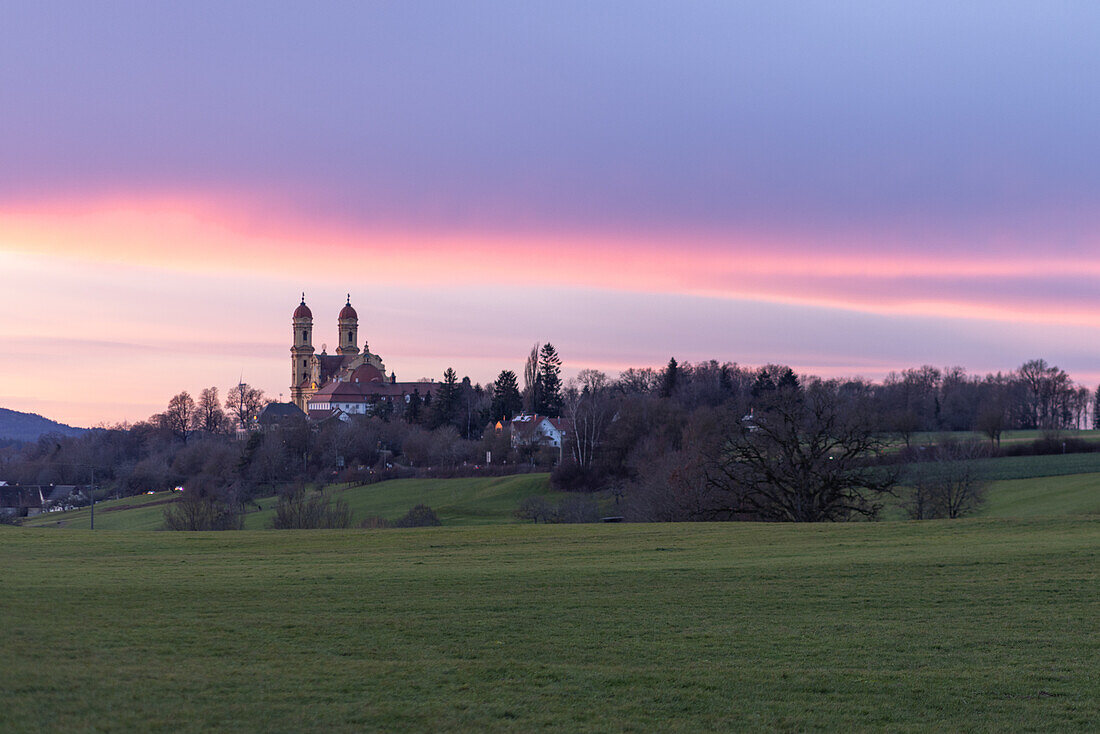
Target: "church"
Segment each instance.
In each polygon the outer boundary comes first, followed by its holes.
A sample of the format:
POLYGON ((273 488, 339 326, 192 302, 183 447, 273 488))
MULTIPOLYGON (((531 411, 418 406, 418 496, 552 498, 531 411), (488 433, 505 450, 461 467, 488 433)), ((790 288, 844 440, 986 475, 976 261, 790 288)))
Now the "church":
POLYGON ((421 381, 415 382, 398 382, 393 371, 387 378, 385 365, 379 355, 371 353, 365 340, 361 352, 358 343, 358 316, 349 299, 337 316, 338 346, 335 354, 327 354, 325 348, 318 354, 313 345, 313 316, 303 293, 301 302, 292 315, 293 343, 291 350, 291 401, 314 421, 335 417, 347 420, 350 415, 366 414, 387 403, 396 411, 401 411, 415 393, 422 399, 432 392, 437 383, 421 381))

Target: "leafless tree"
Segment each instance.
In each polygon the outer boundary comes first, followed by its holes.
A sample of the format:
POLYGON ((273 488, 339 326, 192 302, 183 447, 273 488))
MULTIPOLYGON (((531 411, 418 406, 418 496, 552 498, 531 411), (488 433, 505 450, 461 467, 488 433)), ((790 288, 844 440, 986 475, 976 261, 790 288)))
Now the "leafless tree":
POLYGON ((216 387, 210 387, 202 390, 196 409, 196 428, 208 434, 219 434, 225 432, 228 421, 219 401, 218 391, 216 387))
POLYGON ((977 509, 983 501, 988 483, 978 459, 988 456, 984 446, 977 442, 956 443, 946 442, 925 448, 923 459, 913 465, 908 472, 907 483, 909 487, 905 503, 908 513, 913 519, 958 518, 977 509))
POLYGON ((250 386, 246 383, 239 383, 228 391, 226 399, 226 409, 230 417, 238 427, 247 428, 254 424, 266 401, 262 390, 250 386))
POLYGON ((161 415, 165 427, 185 443, 196 428, 198 416, 194 401, 187 391, 183 391, 172 398, 169 403, 167 410, 161 415))
POLYGON ((582 468, 591 467, 608 425, 613 415, 613 407, 610 395, 610 381, 606 374, 596 370, 586 369, 581 371, 566 391, 564 416, 568 429, 568 443, 573 461, 582 468))
POLYGON ((523 374, 524 384, 522 396, 523 404, 523 410, 527 413, 534 413, 535 407, 538 403, 538 386, 539 352, 542 345, 536 342, 526 360, 523 374))
POLYGON ((875 517, 881 508, 881 498, 896 485, 897 474, 873 461, 886 449, 886 442, 876 431, 869 412, 848 404, 841 410, 836 395, 822 387, 776 390, 759 401, 753 420, 747 421, 731 414, 724 423, 724 440, 706 466, 706 483, 725 496, 724 506, 715 509, 731 516, 773 521, 795 521, 800 522, 845 520, 857 516, 875 517))
POLYGON ((629 395, 643 395, 656 391, 660 381, 660 376, 653 368, 630 368, 621 372, 616 387, 623 393, 629 395))
POLYGON ((350 527, 352 514, 346 500, 335 498, 321 491, 309 491, 301 486, 296 486, 280 495, 275 508, 275 515, 271 521, 273 529, 337 529, 350 527))

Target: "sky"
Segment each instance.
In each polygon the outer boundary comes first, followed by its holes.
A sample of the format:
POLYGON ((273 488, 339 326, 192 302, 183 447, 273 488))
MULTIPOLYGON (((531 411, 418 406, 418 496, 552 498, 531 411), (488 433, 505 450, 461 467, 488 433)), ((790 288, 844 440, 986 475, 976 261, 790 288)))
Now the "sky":
POLYGON ((749 365, 787 363, 804 373, 872 378, 923 364, 1005 372, 1040 356, 1088 385, 1100 381, 1100 85, 1100 6, 1086 2, 316 2, 44 2, 6 4, 0 14, 0 309, 0 405, 84 426, 145 419, 180 391, 250 382, 275 398, 289 396, 290 317, 303 292, 315 316, 315 342, 336 345, 336 315, 349 293, 369 345, 402 380, 441 376, 446 366, 485 384, 504 368, 519 372, 533 343, 553 342, 570 373, 713 359, 749 365))

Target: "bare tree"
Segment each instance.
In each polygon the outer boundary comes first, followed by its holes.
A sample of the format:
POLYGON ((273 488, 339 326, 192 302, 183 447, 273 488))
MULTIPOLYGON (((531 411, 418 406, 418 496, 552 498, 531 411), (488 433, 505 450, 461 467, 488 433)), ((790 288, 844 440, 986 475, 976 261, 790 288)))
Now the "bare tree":
POLYGON ((246 383, 239 383, 228 391, 226 401, 226 409, 230 417, 238 427, 247 428, 253 425, 265 403, 263 391, 250 386, 246 383))
POLYGON ((533 413, 539 400, 539 352, 541 345, 536 342, 528 356, 524 366, 523 410, 527 413, 533 413))
POLYGON ((910 468, 907 479, 909 490, 905 502, 906 509, 912 519, 958 518, 977 509, 983 501, 988 482, 977 460, 987 455, 982 444, 975 442, 959 443, 947 442, 926 448, 925 457, 910 468))
POLYGON ((272 529, 337 529, 350 527, 352 514, 346 500, 336 498, 321 491, 310 492, 301 486, 296 486, 285 492, 280 494, 271 523, 272 529))
POLYGON ((197 429, 209 434, 222 434, 226 429, 228 421, 219 401, 218 391, 216 387, 210 387, 202 390, 196 409, 196 423, 197 429))
POLYGON ((167 410, 161 415, 164 425, 172 434, 186 443, 188 439, 195 429, 198 417, 194 401, 187 391, 183 391, 172 398, 169 403, 167 410))
POLYGON ((573 461, 582 468, 591 467, 607 426, 610 422, 613 412, 610 396, 610 381, 606 374, 596 370, 586 369, 581 371, 566 391, 564 416, 568 429, 568 443, 573 461))
POLYGON ((880 498, 896 485, 896 473, 874 463, 887 446, 875 429, 869 412, 848 404, 841 410, 836 395, 819 385, 810 389, 787 388, 773 391, 759 401, 752 420, 738 419, 734 414, 726 421, 724 435, 716 455, 707 462, 706 477, 708 484, 725 496, 725 505, 714 509, 728 516, 773 521, 795 521, 799 522, 845 520, 857 516, 875 517, 881 508, 880 498))

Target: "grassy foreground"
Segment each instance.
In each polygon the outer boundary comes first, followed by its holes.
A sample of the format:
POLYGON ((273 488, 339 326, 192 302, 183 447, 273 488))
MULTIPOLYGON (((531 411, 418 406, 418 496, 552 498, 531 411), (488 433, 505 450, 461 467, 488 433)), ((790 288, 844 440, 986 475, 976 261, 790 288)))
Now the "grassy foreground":
POLYGON ((1100 520, 1043 520, 868 523, 819 526, 735 524, 701 525, 496 526, 389 531, 252 532, 212 534, 117 532, 63 533, 0 527, 2 633, 0 637, 0 731, 195 731, 528 730, 547 727, 573 731, 884 729, 894 731, 1086 730, 1094 727, 1100 702, 1100 646, 1095 606, 1100 595, 1100 520))

